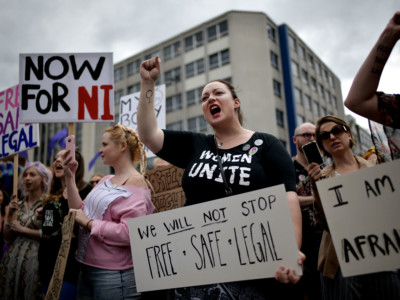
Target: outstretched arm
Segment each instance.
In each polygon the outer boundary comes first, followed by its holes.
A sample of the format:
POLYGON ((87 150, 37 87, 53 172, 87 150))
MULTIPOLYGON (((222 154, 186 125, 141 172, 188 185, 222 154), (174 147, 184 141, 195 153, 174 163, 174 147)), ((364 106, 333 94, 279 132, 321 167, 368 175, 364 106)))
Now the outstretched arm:
POLYGON ((344 103, 347 108, 358 114, 375 121, 380 122, 378 110, 378 100, 376 93, 384 67, 395 45, 400 38, 400 11, 395 13, 393 17, 389 22, 368 56, 362 65, 353 81, 353 82, 347 97, 344 103))
POLYGON ((141 85, 140 98, 138 106, 137 119, 137 126, 140 139, 153 153, 158 153, 162 148, 164 140, 164 134, 162 130, 158 128, 156 115, 155 113, 154 104, 155 84, 160 74, 161 69, 159 57, 156 57, 142 62, 140 69, 141 81, 141 85))

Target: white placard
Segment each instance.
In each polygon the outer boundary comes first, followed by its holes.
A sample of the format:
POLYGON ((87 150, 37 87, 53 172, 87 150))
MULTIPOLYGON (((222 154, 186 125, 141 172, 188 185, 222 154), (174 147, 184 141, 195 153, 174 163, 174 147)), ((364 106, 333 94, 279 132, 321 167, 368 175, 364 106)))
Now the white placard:
POLYGON ((317 182, 317 186, 336 252, 341 268, 344 277, 390 270, 400 268, 400 178, 399 174, 400 166, 400 160, 386 163, 347 174, 323 180, 317 182))
POLYGON ((199 285, 273 277, 280 265, 296 270, 296 274, 303 274, 297 262, 298 252, 284 184, 221 199, 132 219, 128 221, 135 274, 138 291, 147 291, 199 285))
MULTIPOLYGON (((137 110, 140 96, 140 92, 136 92, 136 93, 121 97, 120 102, 120 111, 119 122, 123 125, 131 127, 137 132, 137 110)), ((158 128, 165 129, 166 125, 166 101, 165 84, 155 87, 154 98, 154 104, 158 126, 158 128)), ((145 145, 146 154, 148 158, 155 156, 145 145)))
POLYGON ((2 158, 39 146, 39 124, 19 124, 19 103, 18 101, 19 89, 18 85, 0 92, 0 158, 2 158))
POLYGON ((20 123, 80 122, 110 122, 114 120, 114 76, 113 57, 112 53, 69 53, 56 54, 20 54, 19 60, 20 100, 20 123))

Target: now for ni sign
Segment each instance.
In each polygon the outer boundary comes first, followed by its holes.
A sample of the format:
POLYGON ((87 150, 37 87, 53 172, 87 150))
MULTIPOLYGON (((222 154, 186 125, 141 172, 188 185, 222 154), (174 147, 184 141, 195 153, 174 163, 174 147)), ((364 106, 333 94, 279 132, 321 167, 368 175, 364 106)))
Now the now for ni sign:
POLYGON ((78 53, 64 54, 20 54, 20 73, 20 123, 79 122, 105 122, 114 120, 114 82, 113 59, 112 53, 78 53))

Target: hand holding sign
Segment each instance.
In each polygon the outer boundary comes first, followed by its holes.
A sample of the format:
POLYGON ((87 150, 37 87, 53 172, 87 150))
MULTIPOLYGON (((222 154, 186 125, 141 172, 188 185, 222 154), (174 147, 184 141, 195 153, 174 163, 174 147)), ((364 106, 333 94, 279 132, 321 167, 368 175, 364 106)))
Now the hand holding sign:
POLYGON ((303 258, 297 257, 298 253, 293 228, 287 224, 292 224, 286 194, 283 185, 272 187, 160 213, 136 218, 129 220, 129 227, 133 260, 136 268, 143 270, 135 275, 139 291, 155 290, 178 287, 263 278, 278 276, 278 280, 285 282, 297 282, 302 271, 298 263, 302 263, 303 258), (279 269, 283 265, 289 269, 279 269))

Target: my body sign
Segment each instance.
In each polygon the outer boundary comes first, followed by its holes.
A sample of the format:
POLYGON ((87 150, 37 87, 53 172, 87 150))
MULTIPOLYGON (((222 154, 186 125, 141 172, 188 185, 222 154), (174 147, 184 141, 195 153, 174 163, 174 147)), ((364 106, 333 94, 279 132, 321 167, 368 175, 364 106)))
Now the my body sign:
POLYGON ((20 123, 67 122, 103 122, 114 121, 114 74, 112 53, 80 53, 76 54, 20 54, 20 123))
POLYGON ((31 148, 37 147, 39 143, 39 128, 38 124, 19 124, 19 104, 18 100, 19 94, 19 87, 18 85, 1 92, 0 93, 0 158, 6 157, 31 148))
POLYGON ((251 192, 146 216, 128 220, 132 253, 135 264, 135 269, 142 270, 135 275, 138 291, 146 291, 207 284, 272 277, 281 265, 295 269, 297 274, 302 274, 301 269, 297 263, 298 252, 284 185, 280 185, 251 192))
POLYGON ((400 159, 373 167, 328 179, 318 181, 317 186, 325 213, 335 249, 341 268, 344 277, 396 269, 400 268, 400 220, 399 216, 400 208, 400 179, 399 175, 400 159))
MULTIPOLYGON (((119 122, 124 125, 129 126, 137 130, 137 111, 140 92, 121 97, 120 102, 120 117, 119 122)), ((166 111, 165 84, 155 87, 154 95, 148 93, 152 93, 149 90, 145 96, 153 99, 156 115, 157 120, 158 128, 165 129, 166 125, 166 111)), ((147 147, 145 147, 147 159, 148 158, 155 156, 147 147)))

